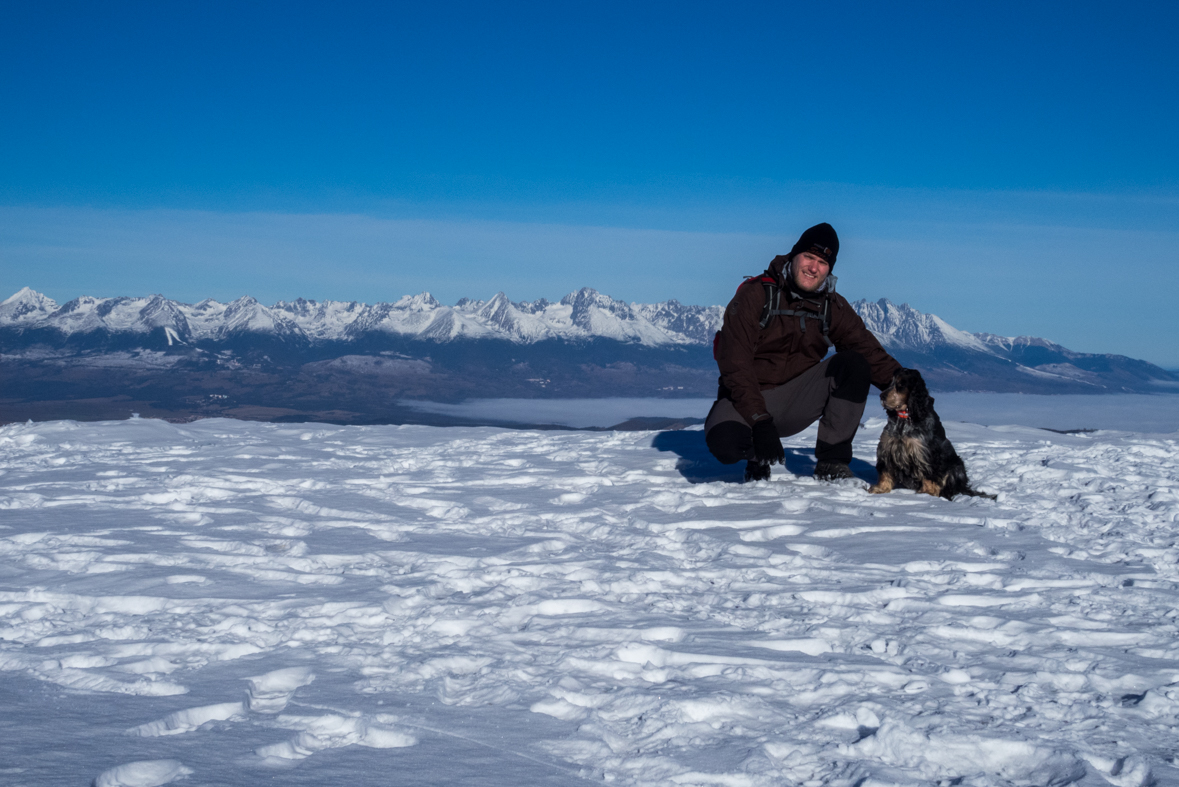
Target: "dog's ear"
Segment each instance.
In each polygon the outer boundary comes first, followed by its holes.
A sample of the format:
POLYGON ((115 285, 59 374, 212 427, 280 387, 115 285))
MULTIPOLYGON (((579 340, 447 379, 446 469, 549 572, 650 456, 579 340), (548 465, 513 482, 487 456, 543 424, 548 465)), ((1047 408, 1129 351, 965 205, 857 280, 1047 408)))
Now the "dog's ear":
POLYGON ((909 381, 908 409, 911 417, 916 420, 922 420, 929 416, 933 408, 933 402, 925 382, 919 371, 913 369, 909 381))

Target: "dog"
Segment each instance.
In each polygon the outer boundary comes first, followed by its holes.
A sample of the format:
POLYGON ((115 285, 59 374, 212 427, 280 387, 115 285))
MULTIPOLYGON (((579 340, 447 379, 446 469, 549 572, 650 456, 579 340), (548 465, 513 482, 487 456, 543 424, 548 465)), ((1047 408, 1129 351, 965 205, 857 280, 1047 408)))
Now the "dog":
POLYGON ((970 487, 964 464, 947 437, 940 419, 933 408, 934 402, 919 371, 912 369, 901 369, 895 373, 889 386, 879 396, 888 415, 888 423, 882 432, 877 451, 878 482, 867 490, 874 494, 888 493, 895 488, 905 488, 950 500, 958 494, 996 499, 995 495, 978 492, 970 487))

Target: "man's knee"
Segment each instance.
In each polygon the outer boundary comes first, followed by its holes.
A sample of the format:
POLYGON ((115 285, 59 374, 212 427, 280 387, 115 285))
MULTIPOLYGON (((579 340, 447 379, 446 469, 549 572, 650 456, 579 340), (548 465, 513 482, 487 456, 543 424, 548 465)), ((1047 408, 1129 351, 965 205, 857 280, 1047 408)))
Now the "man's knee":
POLYGON ((833 380, 832 396, 861 404, 866 401, 871 381, 871 367, 867 360, 855 351, 842 351, 836 353, 828 363, 826 375, 833 380))
POLYGON ((750 458, 752 446, 752 430, 744 423, 733 421, 726 421, 717 424, 706 432, 705 438, 707 446, 712 454, 721 462, 725 464, 732 464, 750 458))

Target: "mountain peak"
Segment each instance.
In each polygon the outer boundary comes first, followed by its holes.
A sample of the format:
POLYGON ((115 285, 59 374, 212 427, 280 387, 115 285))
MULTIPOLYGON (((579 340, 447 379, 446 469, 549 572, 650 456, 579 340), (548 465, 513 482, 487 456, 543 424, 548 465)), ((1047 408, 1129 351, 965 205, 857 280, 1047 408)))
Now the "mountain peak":
POLYGON ((392 305, 395 308, 416 311, 427 311, 437 309, 443 305, 428 292, 423 292, 414 296, 404 296, 392 305))
MULTIPOLYGON (((628 303, 616 300, 593 289, 587 287, 566 296, 561 300, 561 304, 572 307, 570 318, 574 325, 592 334, 603 332, 602 318, 609 315, 616 320, 631 321, 636 317, 628 303)), ((618 328, 607 330, 608 334, 614 333, 618 328)))
POLYGON ((0 303, 0 305, 8 305, 18 303, 54 303, 53 301, 42 294, 34 290, 29 287, 25 286, 11 296, 0 303))
POLYGON ((58 309, 58 304, 46 296, 26 286, 5 300, 0 305, 0 323, 21 323, 32 322, 42 319, 58 309))
POLYGON ((576 291, 565 296, 560 302, 563 305, 574 306, 576 309, 578 306, 599 305, 606 306, 615 303, 614 299, 608 296, 602 294, 594 288, 584 287, 576 291))
POLYGON ((926 352, 940 345, 948 345, 994 355, 994 350, 976 336, 955 328, 935 315, 922 312, 906 303, 898 305, 884 297, 874 302, 863 300, 856 301, 852 306, 862 319, 865 325, 880 341, 883 346, 890 351, 903 350, 926 352))
POLYGON ((491 299, 481 305, 475 313, 494 323, 503 324, 513 321, 513 315, 516 311, 514 305, 503 292, 497 292, 491 299))

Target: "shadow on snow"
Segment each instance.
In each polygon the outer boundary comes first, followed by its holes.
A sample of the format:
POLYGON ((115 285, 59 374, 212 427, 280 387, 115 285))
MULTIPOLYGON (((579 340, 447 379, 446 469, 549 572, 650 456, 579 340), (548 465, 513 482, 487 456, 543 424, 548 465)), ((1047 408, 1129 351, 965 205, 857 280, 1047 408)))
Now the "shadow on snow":
MULTIPOLYGON (((703 431, 674 430, 659 432, 653 439, 651 446, 662 452, 671 452, 679 457, 676 468, 686 480, 692 483, 724 482, 739 483, 743 481, 745 466, 743 462, 727 465, 720 463, 708 450, 703 431)), ((816 462, 811 450, 795 448, 786 448, 785 470, 797 476, 812 476, 816 462)), ((877 474, 874 466, 859 459, 853 459, 849 464, 850 469, 860 479, 870 484, 877 483, 877 474)))

